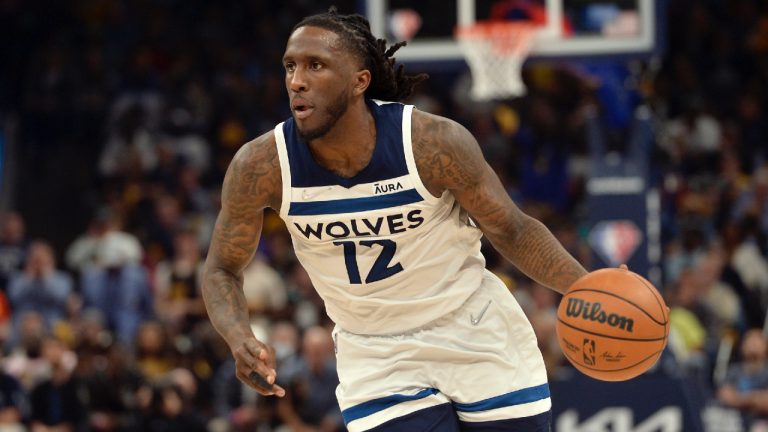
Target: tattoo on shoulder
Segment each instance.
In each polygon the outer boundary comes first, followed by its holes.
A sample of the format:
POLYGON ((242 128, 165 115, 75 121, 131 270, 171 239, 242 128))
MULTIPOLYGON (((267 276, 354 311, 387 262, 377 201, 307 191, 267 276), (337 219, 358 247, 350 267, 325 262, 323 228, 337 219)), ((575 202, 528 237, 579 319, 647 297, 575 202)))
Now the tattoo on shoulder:
MULTIPOLYGON (((274 140, 270 134, 258 138, 244 145, 238 152, 231 163, 224 182, 223 193, 226 194, 222 199, 244 200, 246 198, 253 204, 260 204, 264 207, 279 205, 281 196, 282 185, 279 160, 274 140)), ((230 200, 227 204, 236 204, 230 200)))
POLYGON ((412 129, 413 149, 418 170, 424 184, 432 191, 448 189, 460 189, 476 184, 483 170, 484 161, 475 138, 462 126, 452 120, 418 111, 414 111, 412 129))
POLYGON ((220 263, 227 262, 230 268, 241 267, 247 264, 255 250, 260 234, 264 208, 268 206, 277 206, 281 197, 281 182, 277 152, 273 140, 260 138, 245 145, 234 158, 225 177, 222 193, 222 210, 218 217, 212 240, 212 247, 217 253, 213 254, 220 263))

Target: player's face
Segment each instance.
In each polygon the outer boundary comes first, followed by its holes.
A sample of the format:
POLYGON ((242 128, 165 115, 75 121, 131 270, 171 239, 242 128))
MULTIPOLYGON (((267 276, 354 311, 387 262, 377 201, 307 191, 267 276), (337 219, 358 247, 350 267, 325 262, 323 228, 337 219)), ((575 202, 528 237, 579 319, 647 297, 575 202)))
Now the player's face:
POLYGON ((324 136, 336 123, 347 110, 352 95, 353 75, 357 65, 355 59, 342 45, 337 33, 317 27, 304 26, 293 32, 288 41, 282 62, 286 73, 285 79, 292 112, 299 132, 304 139, 309 141, 324 136))

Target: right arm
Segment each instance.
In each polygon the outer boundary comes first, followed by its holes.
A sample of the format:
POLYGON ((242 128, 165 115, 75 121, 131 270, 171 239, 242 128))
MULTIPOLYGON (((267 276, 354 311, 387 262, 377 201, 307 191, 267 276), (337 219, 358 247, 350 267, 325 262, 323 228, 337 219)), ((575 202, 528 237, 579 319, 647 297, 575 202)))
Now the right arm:
POLYGON ((273 133, 269 132, 243 146, 234 157, 226 173, 222 190, 222 207, 217 219, 205 265, 202 287, 202 294, 209 317, 214 327, 226 341, 235 359, 237 377, 263 395, 284 395, 284 390, 276 385, 271 388, 260 387, 248 377, 254 371, 271 384, 276 380, 274 351, 256 339, 252 332, 243 289, 243 270, 250 262, 257 247, 262 228, 264 207, 271 206, 277 209, 280 202, 282 188, 279 163, 273 133))

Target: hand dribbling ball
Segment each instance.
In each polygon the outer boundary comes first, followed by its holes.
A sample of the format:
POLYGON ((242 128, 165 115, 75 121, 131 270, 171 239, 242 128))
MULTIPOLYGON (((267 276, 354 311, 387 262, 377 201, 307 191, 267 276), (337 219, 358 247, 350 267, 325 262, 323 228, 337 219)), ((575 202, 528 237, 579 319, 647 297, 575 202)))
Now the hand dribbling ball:
POLYGON ((622 268, 606 268, 591 272, 577 280, 568 290, 562 299, 558 309, 556 330, 559 344, 566 357, 579 371, 595 379, 606 381, 625 381, 646 372, 659 358, 667 342, 669 331, 669 311, 662 297, 651 283, 637 274, 622 268))

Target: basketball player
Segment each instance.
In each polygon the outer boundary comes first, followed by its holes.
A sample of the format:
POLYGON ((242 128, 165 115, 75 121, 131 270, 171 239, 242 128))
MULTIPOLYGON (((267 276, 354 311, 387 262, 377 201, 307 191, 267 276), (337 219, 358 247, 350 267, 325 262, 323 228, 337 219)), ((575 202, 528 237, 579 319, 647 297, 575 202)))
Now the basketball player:
POLYGON ((542 224, 518 210, 485 160, 474 137, 456 122, 395 102, 406 98, 425 75, 408 76, 394 66, 393 54, 401 44, 388 48, 371 34, 367 20, 358 15, 340 15, 334 10, 306 18, 295 27, 287 43, 283 59, 292 117, 244 146, 233 159, 224 180, 221 208, 207 260, 203 292, 210 318, 229 346, 236 361, 236 376, 263 395, 284 396, 285 390, 275 384, 275 350, 255 339, 251 331, 242 290, 242 271, 251 259, 259 239, 265 206, 277 210, 291 233, 296 255, 308 272, 336 326, 333 334, 340 382, 336 394, 349 431, 549 431, 551 402, 544 365, 531 327, 518 304, 501 281, 485 269, 479 238, 484 234, 503 255, 533 279, 562 293, 585 271, 542 224))

